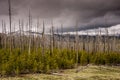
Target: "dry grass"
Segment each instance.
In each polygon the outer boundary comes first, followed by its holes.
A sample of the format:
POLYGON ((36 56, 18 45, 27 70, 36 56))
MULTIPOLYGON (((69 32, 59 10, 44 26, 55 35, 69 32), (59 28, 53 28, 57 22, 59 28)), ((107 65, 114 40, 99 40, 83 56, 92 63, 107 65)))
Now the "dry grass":
POLYGON ((78 69, 80 71, 76 73, 76 69, 71 69, 65 70, 59 73, 52 74, 48 75, 50 74, 29 74, 17 77, 10 77, 4 78, 0 78, 0 80, 120 80, 120 66, 97 66, 90 65, 87 67, 80 66, 78 69))

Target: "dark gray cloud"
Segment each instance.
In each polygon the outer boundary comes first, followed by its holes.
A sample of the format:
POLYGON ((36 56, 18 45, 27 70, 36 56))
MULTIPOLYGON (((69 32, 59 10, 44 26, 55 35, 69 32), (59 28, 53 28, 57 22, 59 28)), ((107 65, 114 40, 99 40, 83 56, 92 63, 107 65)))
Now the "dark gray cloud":
POLYGON ((7 15, 8 12, 8 8, 6 7, 8 7, 6 3, 6 1, 2 0, 0 0, 0 15, 7 15))
MULTIPOLYGON (((120 24, 120 0, 11 0, 12 7, 12 11, 13 15, 17 18, 17 16, 21 17, 24 16, 28 16, 28 12, 30 8, 31 12, 31 13, 34 18, 38 18, 51 20, 52 19, 54 20, 56 24, 60 24, 63 23, 64 25, 64 30, 67 31, 72 31, 75 27, 75 23, 77 20, 78 24, 78 30, 89 29, 101 27, 109 27, 115 25, 120 24)), ((8 13, 8 5, 7 1, 9 0, 0 0, 0 16, 6 15, 7 17, 8 13)))

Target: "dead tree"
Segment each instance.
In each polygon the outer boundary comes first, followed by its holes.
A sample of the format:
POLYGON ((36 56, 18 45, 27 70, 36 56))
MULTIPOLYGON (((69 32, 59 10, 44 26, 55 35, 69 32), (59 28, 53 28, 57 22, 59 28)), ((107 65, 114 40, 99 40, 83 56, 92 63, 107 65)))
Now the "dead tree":
POLYGON ((62 51, 63 48, 63 44, 62 46, 63 42, 63 24, 61 24, 61 29, 60 40, 60 48, 62 51))
POLYGON ((82 48, 83 46, 83 51, 85 51, 85 39, 83 35, 82 38, 82 46, 83 44, 82 48))
POLYGON ((55 46, 55 42, 54 31, 54 27, 52 22, 52 46, 53 50, 55 46))
POLYGON ((45 49, 45 40, 44 42, 45 38, 45 24, 43 20, 43 26, 42 39, 42 54, 44 57, 45 49))
POLYGON ((102 37, 101 33, 101 29, 99 28, 98 40, 98 49, 100 53, 101 51, 101 45, 102 47, 101 43, 102 37))
POLYGON ((50 29, 50 54, 52 55, 55 44, 54 41, 54 31, 53 22, 52 25, 50 29))
POLYGON ((109 33, 107 28, 105 28, 106 32, 106 36, 107 40, 106 39, 107 43, 107 53, 109 53, 110 46, 109 43, 109 33))
POLYGON ((10 33, 10 43, 9 41, 10 49, 10 54, 12 52, 12 48, 11 41, 12 43, 11 36, 11 28, 12 24, 11 13, 11 0, 8 0, 9 10, 9 21, 10 33))
MULTIPOLYGON (((39 33, 36 37, 36 41, 35 39, 36 43, 36 54, 38 52, 39 44, 39 33)), ((37 28, 36 32, 38 33, 39 31, 39 18, 37 21, 36 29, 37 28)))
POLYGON ((66 42, 67 46, 67 50, 71 49, 70 48, 70 35, 67 31, 67 38, 66 42))
MULTIPOLYGON (((12 43, 13 49, 15 49, 17 44, 15 42, 15 36, 13 34, 12 39, 12 43)), ((15 28, 16 26, 14 22, 14 24, 13 33, 15 33, 15 28)))
POLYGON ((4 35, 5 37, 4 30, 4 21, 2 19, 2 34, 0 35, 1 37, 1 47, 3 50, 4 42, 4 35))
POLYGON ((49 47, 50 51, 50 55, 52 55, 52 35, 51 37, 52 33, 52 29, 50 27, 50 43, 49 47))
POLYGON ((59 39, 58 41, 59 37, 59 33, 57 28, 56 30, 56 34, 57 34, 56 40, 57 38, 56 47, 58 50, 59 48, 59 39))
POLYGON ((89 47, 89 43, 90 39, 89 41, 89 35, 87 30, 87 50, 88 54, 90 51, 89 47))
POLYGON ((22 42, 21 38, 22 40, 21 33, 21 20, 19 20, 19 32, 20 30, 19 37, 19 43, 20 41, 19 48, 21 52, 22 50, 22 42))
POLYGON ((3 46, 5 50, 7 48, 6 45, 7 47, 6 42, 7 38, 6 29, 6 24, 4 20, 2 22, 2 30, 3 32, 2 33, 4 34, 3 39, 3 46))
POLYGON ((75 30, 76 32, 75 39, 75 46, 76 58, 76 68, 78 65, 78 50, 79 44, 78 40, 79 42, 79 37, 77 29, 78 27, 77 23, 76 26, 75 30))
POLYGON ((25 48, 24 43, 25 45, 24 38, 25 38, 24 33, 24 20, 22 18, 21 23, 21 32, 22 30, 21 36, 21 38, 22 36, 21 41, 23 44, 21 44, 22 50, 22 51, 26 49, 25 48))
POLYGON ((32 20, 30 10, 29 13, 29 48, 28 52, 30 56, 31 52, 31 33, 30 35, 32 26, 32 20))

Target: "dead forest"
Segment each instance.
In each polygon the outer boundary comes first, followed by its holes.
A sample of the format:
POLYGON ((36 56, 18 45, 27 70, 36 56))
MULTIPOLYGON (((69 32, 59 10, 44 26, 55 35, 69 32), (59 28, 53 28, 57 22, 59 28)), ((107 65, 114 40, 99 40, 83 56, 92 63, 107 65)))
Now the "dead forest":
POLYGON ((76 34, 72 35, 68 33, 64 35, 63 29, 64 25, 61 25, 61 31, 56 30, 56 28, 53 23, 48 33, 46 33, 46 25, 45 21, 41 21, 42 25, 40 25, 40 21, 38 19, 36 25, 36 26, 32 24, 33 20, 30 11, 29 14, 28 19, 28 23, 25 23, 23 19, 19 19, 18 22, 17 26, 13 25, 12 22, 11 9, 10 0, 8 0, 9 6, 9 32, 7 29, 8 27, 5 20, 3 19, 0 24, 1 30, 2 28, 0 35, 0 74, 1 76, 8 75, 15 75, 25 73, 47 73, 56 72, 57 70, 64 69, 74 68, 80 65, 94 64, 97 65, 119 65, 120 63, 120 34, 119 36, 115 34, 111 36, 110 34, 109 36, 109 31, 106 27, 105 29, 106 31, 106 35, 102 35, 100 29, 97 35, 92 36, 88 34, 86 35, 79 35, 77 29, 78 26, 75 27, 75 30, 76 34), (37 30, 33 31, 32 32, 32 28, 34 28, 37 30), (42 32, 39 32, 40 29, 42 29, 42 32), (26 29, 26 26, 28 30, 24 30, 26 29), (16 31, 16 27, 18 28, 16 31))

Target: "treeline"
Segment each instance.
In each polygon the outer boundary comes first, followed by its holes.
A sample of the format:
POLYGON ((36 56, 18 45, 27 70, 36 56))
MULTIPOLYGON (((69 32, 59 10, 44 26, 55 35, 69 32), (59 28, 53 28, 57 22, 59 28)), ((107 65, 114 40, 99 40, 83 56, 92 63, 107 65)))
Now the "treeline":
POLYGON ((37 25, 38 26, 33 26, 31 20, 30 16, 29 15, 29 20, 28 31, 25 31, 24 29, 25 25, 23 25, 24 23, 24 21, 19 20, 19 29, 17 32, 14 28, 12 32, 8 33, 7 34, 5 22, 3 20, 2 23, 2 32, 0 35, 0 75, 15 75, 29 73, 50 73, 55 72, 58 70, 63 69, 74 68, 78 66, 79 65, 85 65, 89 64, 102 65, 119 65, 120 63, 120 38, 117 36, 111 36, 108 34, 108 30, 106 28, 106 35, 102 36, 100 31, 96 36, 91 36, 88 34, 84 36, 83 35, 79 35, 76 27, 76 33, 75 35, 65 34, 63 32, 63 26, 61 26, 61 32, 59 32, 55 31, 55 27, 52 23, 49 34, 45 34, 45 24, 44 20, 43 23, 42 28, 40 27, 39 22, 38 20, 37 25), (34 32, 32 32, 32 28, 35 27, 36 27, 36 31, 34 32), (38 30, 41 29, 42 29, 42 30, 41 34, 38 30))
POLYGON ((45 24, 44 20, 43 23, 42 28, 40 27, 39 22, 38 20, 37 25, 38 26, 33 26, 31 21, 31 17, 29 15, 29 23, 28 28, 30 30, 26 31, 24 29, 25 25, 23 25, 24 23, 24 21, 19 20, 19 29, 17 32, 14 28, 12 32, 8 33, 7 34, 5 22, 3 20, 2 23, 2 32, 0 35, 0 75, 13 75, 29 73, 49 73, 54 72, 61 69, 75 68, 76 67, 79 65, 95 64, 96 65, 119 65, 120 63, 120 38, 117 36, 112 36, 110 37, 108 33, 108 31, 106 28, 106 35, 102 36, 100 32, 95 36, 89 36, 89 34, 85 36, 81 35, 79 35, 76 27, 76 34, 73 36, 68 33, 69 34, 64 34, 63 31, 62 25, 61 28, 61 32, 59 32, 55 31, 55 27, 52 23, 49 34, 45 34, 45 24), (36 31, 34 32, 32 32, 32 28, 35 27, 36 27, 36 31), (42 30, 41 34, 38 30, 41 29, 42 29, 42 30))

